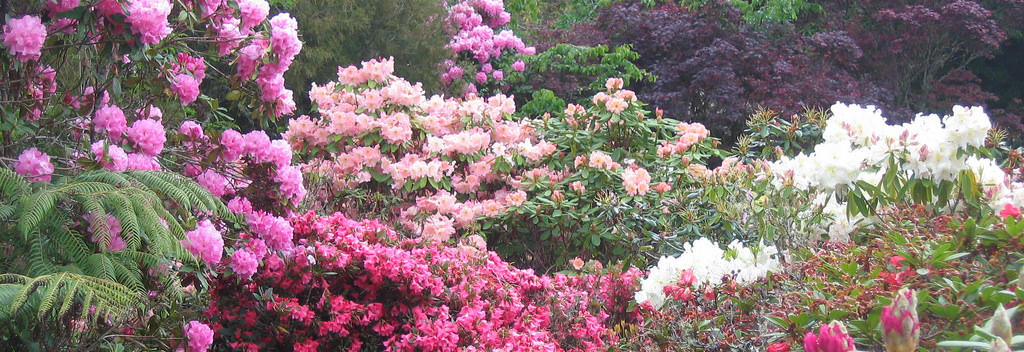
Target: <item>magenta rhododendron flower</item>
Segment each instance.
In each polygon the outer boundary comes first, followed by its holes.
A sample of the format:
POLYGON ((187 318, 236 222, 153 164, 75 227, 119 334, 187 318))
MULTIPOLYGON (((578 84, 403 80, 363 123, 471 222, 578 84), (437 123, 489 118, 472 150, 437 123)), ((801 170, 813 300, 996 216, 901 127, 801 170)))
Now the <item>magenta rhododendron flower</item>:
POLYGON ((37 16, 25 15, 21 17, 10 19, 3 27, 3 44, 8 47, 9 51, 18 60, 22 62, 38 59, 47 34, 46 27, 42 24, 41 19, 37 16))
POLYGON ((126 169, 131 170, 135 170, 156 171, 161 169, 161 166, 154 156, 149 155, 142 153, 131 153, 127 155, 127 164, 126 169))
POLYGON ((230 266, 233 271, 240 277, 247 279, 257 272, 259 264, 259 257, 247 249, 239 249, 234 252, 232 256, 230 266))
POLYGON ((512 67, 515 71, 519 72, 523 72, 525 69, 525 64, 520 58, 513 63, 512 67))
POLYGON ((198 223, 196 228, 186 233, 187 240, 184 244, 187 249, 194 255, 210 265, 215 265, 220 262, 222 255, 224 243, 221 234, 209 220, 203 220, 198 223))
POLYGON ((1003 218, 1012 217, 1018 217, 1021 215, 1021 211, 1016 207, 1013 204, 1007 203, 1001 211, 1000 210, 999 216, 1003 218))
POLYGON ((184 326, 183 331, 188 341, 188 352, 206 352, 213 342, 214 332, 207 324, 192 320, 184 326))
POLYGON ((120 142, 122 135, 127 129, 127 122, 123 111, 117 105, 107 105, 105 104, 96 111, 95 116, 92 121, 94 132, 106 132, 112 141, 116 143, 120 142))
POLYGON ((269 13, 269 4, 264 0, 238 0, 237 2, 239 10, 241 14, 241 22, 239 28, 242 32, 247 33, 251 30, 251 28, 265 20, 269 13))
POLYGON ((131 29, 133 33, 140 35, 140 41, 144 44, 154 44, 158 43, 171 32, 167 18, 172 10, 172 3, 168 0, 129 0, 127 7, 128 12, 126 21, 131 24, 131 29))
POLYGON ((40 181, 49 182, 54 171, 54 166, 51 162, 50 156, 34 147, 25 150, 19 155, 18 160, 14 166, 15 172, 32 182, 40 181))
POLYGON ((855 350, 855 345, 852 337, 848 334, 844 325, 836 320, 831 322, 820 327, 818 336, 811 332, 807 333, 804 339, 804 347, 806 352, 846 352, 855 350))
POLYGON ((178 73, 174 78, 170 88, 179 98, 183 105, 188 105, 199 97, 199 81, 194 77, 188 74, 182 73, 178 73))
POLYGON ((226 177, 211 169, 207 169, 196 178, 196 182, 208 190, 212 195, 219 197, 233 193, 230 183, 226 177))
POLYGON ((185 120, 181 125, 178 131, 182 134, 193 140, 199 140, 205 137, 202 127, 194 121, 190 120, 185 120))
POLYGON ((128 156, 122 148, 116 145, 110 145, 103 139, 92 144, 90 149, 94 156, 95 160, 99 162, 101 167, 108 170, 116 172, 123 171, 128 168, 128 156))
POLYGON ((223 148, 221 155, 221 159, 225 161, 230 162, 237 160, 242 155, 246 152, 246 143, 243 135, 237 131, 229 129, 221 132, 220 143, 223 148))
POLYGON ((148 119, 141 119, 135 121, 127 131, 128 137, 138 148, 142 152, 150 156, 155 156, 162 151, 166 140, 165 130, 160 121, 148 119))

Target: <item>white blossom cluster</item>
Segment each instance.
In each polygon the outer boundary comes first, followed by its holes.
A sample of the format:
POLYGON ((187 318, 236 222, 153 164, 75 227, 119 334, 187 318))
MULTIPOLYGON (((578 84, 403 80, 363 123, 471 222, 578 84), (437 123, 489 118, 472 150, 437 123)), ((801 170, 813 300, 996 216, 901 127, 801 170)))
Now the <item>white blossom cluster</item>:
MULTIPOLYGON (((988 132, 992 126, 988 116, 981 107, 954 106, 952 115, 943 117, 919 114, 912 122, 899 125, 889 125, 878 109, 872 106, 863 107, 838 103, 831 107, 832 114, 823 131, 823 142, 817 145, 812 153, 783 158, 771 164, 777 186, 786 181, 803 190, 813 188, 827 195, 838 187, 860 180, 877 185, 885 173, 889 156, 896 156, 901 173, 909 177, 932 179, 936 182, 955 179, 962 170, 972 170, 976 174, 991 208, 999 210, 1008 203, 1018 206, 1024 205, 1024 185, 1005 174, 994 160, 958 154, 962 148, 983 146, 988 132)), ((826 213, 833 215, 836 220, 829 229, 830 238, 846 238, 860 219, 846 218, 846 204, 830 202, 824 209, 826 213)))
POLYGON ((731 275, 736 282, 743 284, 755 281, 779 269, 780 265, 774 256, 779 253, 775 246, 762 246, 757 255, 749 248, 737 241, 730 243, 727 249, 736 255, 727 258, 726 251, 720 248, 718 244, 706 238, 701 238, 684 245, 684 252, 676 257, 662 257, 656 266, 650 269, 648 276, 641 283, 641 290, 635 293, 635 298, 638 304, 649 302, 656 308, 660 308, 664 303, 666 298, 664 287, 676 284, 685 270, 691 270, 696 279, 693 285, 715 285, 721 283, 724 276, 731 275))

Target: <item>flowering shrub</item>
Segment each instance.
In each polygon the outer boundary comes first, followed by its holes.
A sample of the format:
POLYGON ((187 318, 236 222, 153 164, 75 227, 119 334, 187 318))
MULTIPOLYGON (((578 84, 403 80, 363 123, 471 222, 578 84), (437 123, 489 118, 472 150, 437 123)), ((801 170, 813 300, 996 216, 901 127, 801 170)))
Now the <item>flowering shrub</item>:
POLYGON ((325 181, 317 190, 326 201, 344 200, 339 194, 351 194, 351 189, 391 193, 398 199, 381 206, 387 215, 401 213, 405 227, 429 239, 443 241, 454 235, 454 228, 472 227, 478 218, 501 214, 509 204, 516 203, 517 194, 510 186, 515 184, 511 178, 555 151, 554 145, 535 137, 527 121, 514 121, 509 118, 516 108, 511 98, 501 95, 488 98, 444 99, 438 96, 425 98, 421 88, 392 75, 394 63, 390 60, 364 62, 361 68, 351 66, 339 69, 339 81, 313 87, 310 95, 319 110, 319 118, 302 117, 291 120, 284 136, 307 162, 303 168, 325 181))
POLYGON ((478 350, 538 348, 553 350, 593 350, 606 348, 618 339, 610 328, 621 321, 635 322, 635 313, 626 312, 626 303, 641 273, 635 269, 605 274, 587 271, 576 275, 535 276, 531 270, 515 269, 471 239, 457 246, 441 246, 416 239, 405 239, 375 220, 353 221, 339 214, 319 217, 311 212, 290 218, 299 244, 281 257, 271 254, 264 258, 264 269, 250 279, 228 274, 218 280, 206 314, 215 332, 214 347, 251 350, 276 349, 316 350, 320 346, 344 346, 353 351, 369 345, 390 350, 424 349, 429 350, 478 350))
POLYGON ((447 60, 443 65, 442 83, 459 89, 466 94, 474 94, 486 88, 494 89, 504 85, 506 71, 523 71, 525 66, 522 60, 512 60, 515 53, 529 55, 535 54, 537 49, 525 45, 521 38, 510 30, 494 31, 503 27, 509 22, 511 15, 505 11, 503 0, 460 0, 453 3, 449 9, 448 22, 455 34, 447 46, 456 56, 455 60, 447 60), (464 87, 460 88, 457 82, 464 82, 464 87))
POLYGON ((991 210, 1002 209, 1007 203, 1019 207, 1024 200, 1024 185, 1013 174, 1008 174, 992 159, 970 155, 970 151, 984 147, 987 133, 991 126, 988 117, 980 108, 954 107, 953 114, 940 119, 937 115, 920 115, 912 122, 901 125, 888 125, 877 108, 835 104, 822 132, 823 142, 814 147, 814 152, 780 159, 770 167, 778 177, 776 182, 791 184, 800 189, 813 188, 824 194, 817 199, 829 199, 824 208, 835 220, 830 229, 830 235, 837 240, 845 239, 859 222, 872 215, 876 206, 907 201, 932 205, 942 209, 950 209, 952 200, 962 197, 968 206, 986 206, 991 210), (848 202, 836 200, 844 197, 848 202))

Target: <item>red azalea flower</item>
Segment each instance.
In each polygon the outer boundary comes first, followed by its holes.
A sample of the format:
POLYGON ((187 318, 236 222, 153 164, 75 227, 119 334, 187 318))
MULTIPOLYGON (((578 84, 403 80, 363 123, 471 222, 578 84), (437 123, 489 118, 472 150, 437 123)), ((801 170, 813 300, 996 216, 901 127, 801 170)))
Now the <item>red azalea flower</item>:
POLYGON ((1020 217, 1021 213, 1020 209, 1009 203, 1008 202, 1000 212, 999 215, 1004 219, 1008 217, 1020 217))
POLYGON ((790 351, 790 347, 788 343, 784 342, 777 342, 768 346, 767 351, 768 352, 788 352, 790 351))

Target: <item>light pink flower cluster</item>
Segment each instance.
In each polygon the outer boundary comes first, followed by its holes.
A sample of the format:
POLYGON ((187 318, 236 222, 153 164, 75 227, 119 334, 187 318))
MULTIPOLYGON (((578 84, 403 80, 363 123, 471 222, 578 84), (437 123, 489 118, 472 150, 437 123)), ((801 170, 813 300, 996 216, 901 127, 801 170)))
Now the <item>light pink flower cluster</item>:
MULTIPOLYGON (((607 154, 597 150, 590 153, 589 158, 583 158, 582 160, 585 160, 589 159, 588 166, 594 168, 598 168, 610 170, 618 170, 622 166, 617 162, 613 161, 613 159, 607 154)), ((581 158, 577 158, 577 161, 581 161, 581 158)), ((577 162, 577 168, 579 166, 580 162, 577 162)))
POLYGON ((127 6, 127 17, 126 21, 131 24, 131 29, 133 33, 140 35, 140 41, 144 44, 154 44, 158 43, 165 37, 171 33, 171 29, 167 18, 170 14, 172 7, 170 0, 129 0, 127 6))
POLYGON ((225 177, 213 169, 207 169, 198 176, 196 178, 196 182, 202 186, 215 196, 220 197, 233 193, 230 181, 225 177))
MULTIPOLYGON (((126 243, 121 236, 122 230, 122 225, 119 219, 110 214, 106 214, 105 221, 108 228, 109 236, 105 251, 110 252, 117 252, 127 247, 126 243)), ((89 224, 89 229, 92 234, 89 240, 101 246, 101 239, 98 235, 98 222, 96 222, 91 214, 87 214, 85 217, 89 224)))
POLYGON ((210 265, 217 265, 221 260, 224 244, 223 239, 221 234, 209 220, 203 220, 198 223, 196 228, 186 233, 187 240, 183 245, 195 256, 210 265))
POLYGON ((266 0, 238 0, 237 3, 241 16, 241 22, 239 27, 242 32, 249 32, 255 26, 265 20, 269 13, 269 5, 266 0))
POLYGON ((649 191, 650 187, 651 176, 646 169, 638 167, 630 167, 623 170, 622 176, 623 182, 623 186, 628 194, 631 196, 645 195, 649 191))
POLYGON ((293 228, 284 218, 272 215, 262 211, 257 211, 246 215, 248 225, 251 231, 260 237, 269 249, 274 250, 287 250, 292 248, 293 244, 293 228))
MULTIPOLYGON (((536 52, 535 48, 526 46, 521 39, 509 30, 495 31, 507 24, 511 16, 504 8, 503 1, 487 0, 461 0, 449 9, 448 22, 458 31, 447 46, 458 56, 464 53, 476 60, 471 64, 480 66, 480 71, 469 72, 478 84, 486 84, 492 79, 500 83, 504 78, 504 71, 494 69, 489 62, 507 52, 532 55, 536 52)), ((441 77, 443 83, 447 85, 462 78, 467 68, 473 66, 458 64, 454 61, 449 60, 444 63, 445 70, 441 77)), ((512 66, 515 71, 525 70, 525 63, 519 60, 512 66)), ((477 87, 471 83, 467 89, 467 93, 475 93, 477 87)))
POLYGON ((116 172, 124 171, 128 169, 128 154, 120 147, 116 145, 110 144, 105 140, 100 140, 92 144, 90 149, 94 156, 94 160, 98 161, 102 168, 116 172))
POLYGON ((40 181, 49 182, 54 171, 54 166, 51 162, 50 156, 34 147, 23 151, 19 156, 17 161, 14 166, 15 172, 32 182, 40 181))
POLYGON ((459 195, 473 195, 453 208, 425 206, 418 198, 416 206, 405 209, 404 225, 415 233, 423 232, 423 221, 431 219, 426 232, 433 238, 448 238, 447 223, 459 228, 473 225, 479 217, 500 214, 507 205, 505 192, 518 178, 510 174, 513 165, 526 166, 538 163, 555 152, 556 146, 535 136, 530 121, 515 121, 507 117, 516 110, 514 98, 500 95, 487 98, 447 99, 437 96, 425 98, 422 88, 393 75, 394 61, 389 59, 365 61, 361 67, 350 66, 338 69, 338 81, 312 87, 310 95, 320 114, 319 118, 304 116, 291 120, 284 136, 300 154, 319 150, 304 167, 306 171, 330 175, 333 187, 345 189, 381 182, 400 193, 423 189, 435 191, 445 188, 452 189, 459 195), (329 145, 329 141, 342 141, 336 153, 328 153, 319 147, 329 145), (495 165, 504 165, 507 171, 499 172, 495 165), (430 217, 436 213, 445 217, 430 217))
POLYGON ((245 279, 252 277, 257 271, 259 264, 259 256, 258 256, 248 249, 243 248, 235 251, 232 256, 230 266, 236 275, 245 279))
POLYGON ((663 143, 659 146, 657 152, 660 157, 665 157, 672 154, 682 154, 686 149, 695 144, 708 137, 711 133, 701 123, 689 123, 683 122, 676 126, 677 134, 677 140, 663 143))
POLYGON ((183 331, 188 341, 188 352, 206 352, 213 342, 214 335, 214 331, 206 324, 194 320, 186 324, 183 331))
POLYGON ((8 47, 10 53, 19 61, 24 62, 38 59, 47 34, 47 30, 38 16, 26 15, 21 17, 10 19, 3 27, 3 44, 8 47))
POLYGON ((96 110, 95 116, 92 120, 93 126, 93 131, 98 132, 105 132, 110 139, 116 143, 120 142, 123 134, 127 129, 127 121, 124 113, 117 105, 107 105, 105 104, 96 110))

